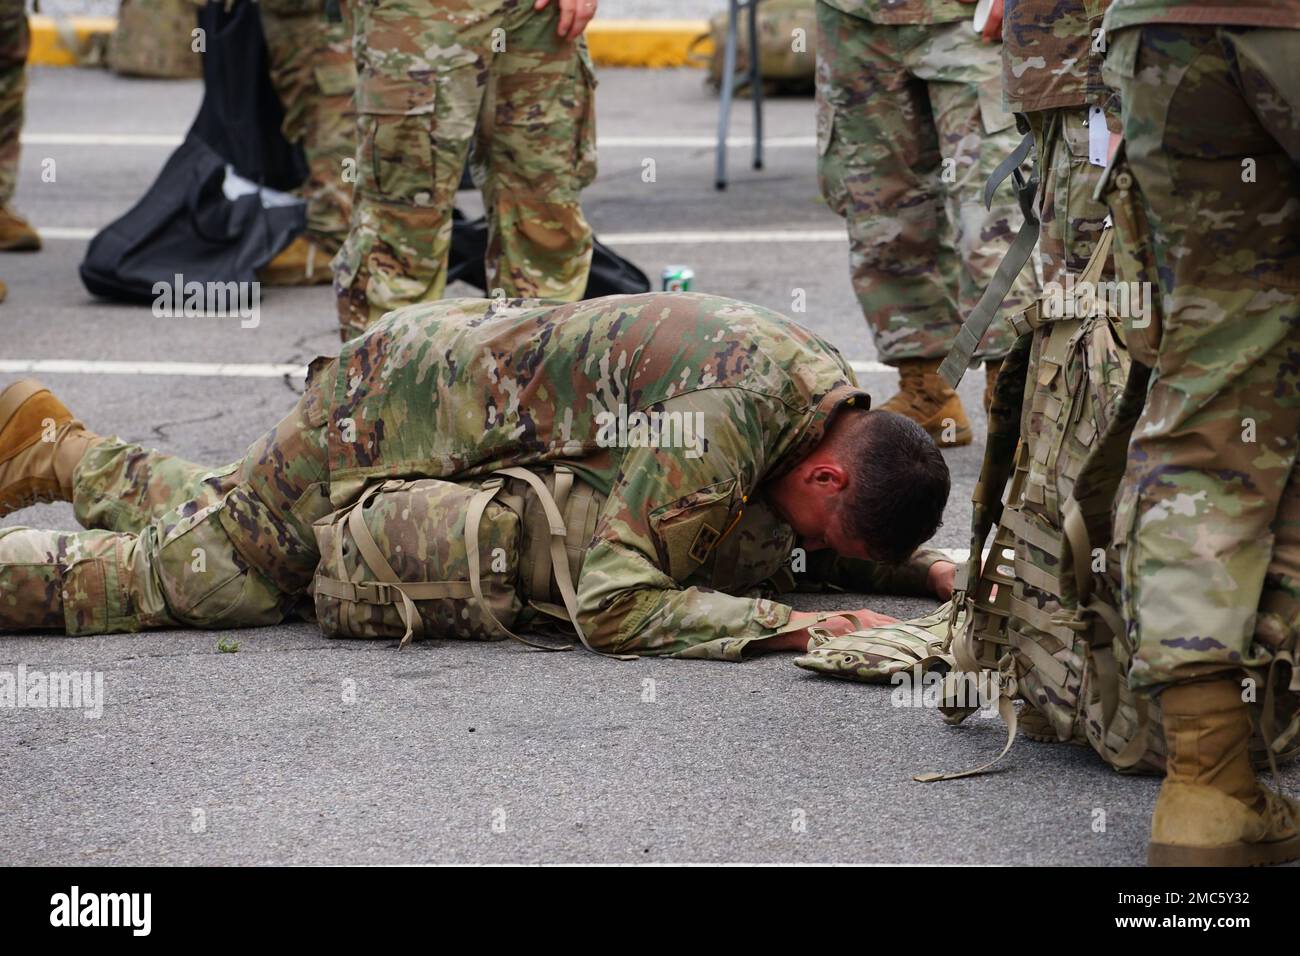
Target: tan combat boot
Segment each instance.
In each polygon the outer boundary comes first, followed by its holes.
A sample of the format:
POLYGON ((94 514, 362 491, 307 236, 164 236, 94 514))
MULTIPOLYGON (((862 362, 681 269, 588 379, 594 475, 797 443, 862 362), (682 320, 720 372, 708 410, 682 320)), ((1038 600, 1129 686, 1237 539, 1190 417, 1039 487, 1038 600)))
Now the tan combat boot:
POLYGON ((277 286, 306 286, 328 284, 332 283, 333 278, 330 266, 331 258, 316 241, 305 236, 298 236, 258 273, 259 280, 265 284, 277 286))
POLYGON ((900 391, 879 407, 884 410, 903 415, 919 423, 941 447, 968 445, 972 440, 972 431, 958 395, 938 374, 941 359, 911 359, 899 363, 900 391))
POLYGON ((39 235, 27 221, 6 206, 0 206, 0 251, 32 251, 39 250, 42 244, 39 235))
POLYGON ((68 409, 40 384, 31 380, 22 380, 11 385, 0 393, 0 516, 39 502, 72 499, 72 473, 88 448, 100 439, 75 420, 68 409))
POLYGON ((7 288, 6 284, 2 281, 0 281, 0 304, 4 301, 7 296, 7 288))
POLYGON ((997 378, 1002 366, 1002 359, 994 359, 986 362, 984 366, 986 377, 986 385, 983 398, 984 409, 987 415, 991 408, 997 378))
POLYGON ((1300 858, 1300 804, 1259 784, 1249 758, 1251 723, 1238 680, 1225 679, 1208 682, 1173 685, 1161 694, 1160 700, 1168 750, 1167 771, 1154 808, 1148 863, 1153 866, 1236 866, 1274 864, 1300 858))

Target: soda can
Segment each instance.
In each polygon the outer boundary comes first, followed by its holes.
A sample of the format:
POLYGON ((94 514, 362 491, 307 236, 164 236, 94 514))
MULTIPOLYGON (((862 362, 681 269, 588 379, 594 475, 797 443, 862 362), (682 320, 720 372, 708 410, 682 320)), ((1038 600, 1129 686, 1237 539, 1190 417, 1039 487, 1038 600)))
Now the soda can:
POLYGON ((663 269, 661 277, 661 287, 663 291, 672 292, 690 291, 695 272, 691 268, 679 265, 677 266, 668 266, 663 269))

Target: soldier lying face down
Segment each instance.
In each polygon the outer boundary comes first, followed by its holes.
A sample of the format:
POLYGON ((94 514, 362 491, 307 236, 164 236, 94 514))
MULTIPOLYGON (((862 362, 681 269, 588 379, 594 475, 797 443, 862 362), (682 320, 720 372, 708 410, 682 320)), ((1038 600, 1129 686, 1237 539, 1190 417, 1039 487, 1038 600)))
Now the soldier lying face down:
MULTIPOLYGON (((915 551, 938 527, 950 488, 947 465, 926 432, 902 416, 873 410, 845 360, 826 342, 779 314, 738 301, 690 293, 612 297, 556 306, 532 300, 451 300, 401 308, 311 367, 305 392, 294 410, 229 467, 213 469, 89 432, 51 393, 28 381, 0 392, 0 516, 36 501, 69 500, 86 532, 0 528, 0 630, 51 629, 74 635, 181 626, 213 628, 276 625, 313 596, 326 632, 381 636, 364 625, 338 626, 374 601, 429 636, 498 637, 511 623, 476 606, 485 588, 506 594, 513 621, 531 626, 529 611, 563 602, 590 647, 608 653, 740 659, 747 651, 803 648, 816 618, 771 599, 777 589, 827 587, 949 597, 954 567, 934 551, 915 551), (471 574, 447 583, 447 562, 469 550, 471 574), (486 537, 493 514, 516 537, 499 549, 486 537), (585 488, 585 518, 574 518, 568 487, 585 488), (384 508, 385 496, 416 494, 423 505, 384 508), (483 502, 497 493, 519 511, 519 521, 483 502), (549 553, 554 562, 539 564, 523 552, 549 553), (535 535, 528 516, 545 514, 535 535)), ((835 634, 856 628, 843 616, 824 623, 835 634)), ((889 620, 859 608, 858 627, 889 620)))

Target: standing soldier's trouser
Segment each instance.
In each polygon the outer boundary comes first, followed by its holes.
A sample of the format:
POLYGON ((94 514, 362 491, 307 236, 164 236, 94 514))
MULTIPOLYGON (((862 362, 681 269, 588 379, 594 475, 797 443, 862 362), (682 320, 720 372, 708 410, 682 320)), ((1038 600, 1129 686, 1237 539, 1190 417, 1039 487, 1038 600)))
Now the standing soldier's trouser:
POLYGON ((15 189, 18 169, 19 139, 23 121, 23 104, 25 89, 25 67, 29 46, 29 29, 23 0, 0 0, 0 207, 12 200, 15 189))
MULTIPOLYGON (((841 12, 818 1, 817 125, 821 192, 832 209, 847 219, 852 282, 883 362, 945 357, 963 319, 978 300, 1023 221, 1010 187, 999 189, 991 211, 984 208, 981 193, 988 175, 1020 141, 1011 117, 1001 107, 999 49, 981 44, 966 21, 937 25, 880 25, 841 12)), ((1011 312, 1027 307, 1037 288, 1031 270, 1025 270, 1003 304, 1011 312)), ((1002 356, 1013 340, 1004 323, 996 323, 984 340, 980 356, 1002 356)))
POLYGON ((318 560, 311 522, 331 511, 326 484, 325 423, 331 365, 313 382, 294 411, 252 446, 240 463, 214 470, 109 438, 90 448, 74 476, 74 512, 87 531, 70 533, 19 528, 0 528, 0 630, 57 629, 73 636, 183 625, 206 628, 272 625, 286 618, 309 585, 318 560))
POLYGON ((489 228, 486 270, 489 289, 509 296, 578 300, 585 291, 592 249, 591 232, 579 207, 579 191, 595 177, 594 78, 584 45, 558 39, 556 4, 538 13, 525 0, 380 0, 352 7, 357 68, 358 163, 351 234, 333 264, 342 335, 348 338, 392 308, 440 298, 445 287, 454 197, 472 144, 471 169, 484 198, 489 228))
POLYGON ((343 21, 335 23, 327 21, 324 0, 260 0, 259 6, 268 50, 272 82, 285 109, 283 133, 290 142, 302 142, 309 168, 308 178, 300 190, 307 204, 307 235, 330 255, 336 253, 347 236, 351 212, 356 126, 353 102, 356 74, 352 53, 350 25, 343 21))
POLYGON ((1300 31, 1166 25, 1125 29, 1112 36, 1106 62, 1107 80, 1120 89, 1127 160, 1108 177, 1119 242, 1131 251, 1118 259, 1129 275, 1156 279, 1157 320, 1129 343, 1136 360, 1146 352, 1155 369, 1144 410, 1131 439, 1127 470, 1117 501, 1116 536, 1122 543, 1125 614, 1137 650, 1130 678, 1133 687, 1156 690, 1169 683, 1258 665, 1271 647, 1291 643, 1300 620, 1300 482, 1296 474, 1300 405, 1300 77, 1300 31))
MULTIPOLYGON (((1041 178, 1039 210, 1041 224, 1037 252, 1044 284, 1063 283, 1066 275, 1078 276, 1087 264, 1103 231, 1108 211, 1105 203, 1093 197, 1104 170, 1089 161, 1088 105, 1036 111, 1026 114, 1034 136, 1041 178)), ((1106 115, 1118 127, 1118 116, 1106 115)))

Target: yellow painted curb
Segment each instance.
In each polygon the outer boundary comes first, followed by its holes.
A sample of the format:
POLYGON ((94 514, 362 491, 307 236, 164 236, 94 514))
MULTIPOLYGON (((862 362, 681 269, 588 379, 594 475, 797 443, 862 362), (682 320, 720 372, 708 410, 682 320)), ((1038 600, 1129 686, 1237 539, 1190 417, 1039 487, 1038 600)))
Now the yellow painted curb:
MULTIPOLYGON (((588 46, 594 61, 599 65, 639 67, 671 67, 701 64, 688 61, 691 44, 700 36, 708 32, 708 22, 704 20, 605 20, 595 19, 586 30, 588 46)), ((712 41, 705 38, 695 50, 696 56, 708 56, 712 50, 712 41)))
POLYGON ((68 48, 64 38, 67 30, 76 38, 76 42, 83 50, 95 35, 110 35, 117 25, 114 17, 80 17, 62 18, 63 33, 53 17, 34 15, 30 17, 31 35, 31 47, 27 63, 39 66, 76 66, 78 62, 78 52, 68 48))
MULTIPOLYGON (((708 22, 704 20, 649 20, 597 19, 590 24, 586 32, 589 49, 595 62, 602 66, 669 67, 698 64, 687 60, 691 45, 696 38, 708 31, 708 22)), ((78 61, 77 53, 64 43, 64 34, 69 30, 83 49, 96 34, 111 34, 117 24, 114 17, 74 17, 61 19, 65 33, 61 33, 54 18, 40 15, 30 17, 32 40, 28 63, 37 66, 76 66, 78 61)), ((708 56, 712 49, 712 42, 705 38, 695 50, 696 55, 708 56)))

